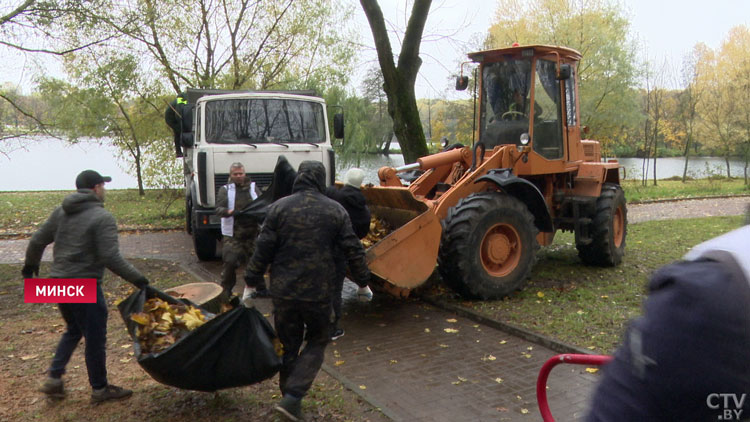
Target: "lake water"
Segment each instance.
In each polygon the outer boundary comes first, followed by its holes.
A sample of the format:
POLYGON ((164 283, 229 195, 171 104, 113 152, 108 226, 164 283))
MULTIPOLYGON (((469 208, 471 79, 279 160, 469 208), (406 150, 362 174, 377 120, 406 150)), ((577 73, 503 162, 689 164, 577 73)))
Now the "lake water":
MULTIPOLYGON (((22 144, 5 141, 0 150, 0 191, 73 190, 75 177, 82 169, 93 169, 114 179, 108 185, 109 189, 137 188, 137 180, 125 171, 127 164, 118 159, 117 149, 110 145, 102 145, 93 141, 84 141, 74 145, 55 139, 46 139, 37 141, 26 141, 22 144)), ((364 183, 378 184, 377 171, 382 166, 398 167, 404 164, 403 158, 399 153, 387 156, 379 155, 361 155, 358 163, 353 158, 346 162, 337 158, 337 180, 343 180, 344 173, 351 167, 358 166, 365 171, 364 183)), ((706 157, 691 157, 688 174, 693 177, 705 177, 709 174, 726 175, 725 163, 722 158, 706 157)), ((657 178, 662 179, 674 176, 682 176, 684 158, 659 158, 657 164, 657 178)), ((624 174, 627 179, 640 179, 642 167, 642 159, 634 158, 619 159, 625 168, 624 174)), ((744 163, 739 160, 730 160, 732 176, 742 177, 744 163)), ((653 168, 650 162, 649 178, 653 168)))

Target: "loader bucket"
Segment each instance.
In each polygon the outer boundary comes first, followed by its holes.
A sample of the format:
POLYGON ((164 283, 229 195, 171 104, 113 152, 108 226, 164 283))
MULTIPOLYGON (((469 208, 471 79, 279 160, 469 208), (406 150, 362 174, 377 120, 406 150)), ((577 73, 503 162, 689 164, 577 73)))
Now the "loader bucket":
POLYGON ((382 220, 395 230, 367 250, 367 261, 371 272, 376 276, 397 287, 409 289, 419 286, 431 275, 435 267, 442 230, 440 220, 427 204, 415 198, 407 188, 387 187, 370 187, 362 190, 369 208, 373 216, 382 220))

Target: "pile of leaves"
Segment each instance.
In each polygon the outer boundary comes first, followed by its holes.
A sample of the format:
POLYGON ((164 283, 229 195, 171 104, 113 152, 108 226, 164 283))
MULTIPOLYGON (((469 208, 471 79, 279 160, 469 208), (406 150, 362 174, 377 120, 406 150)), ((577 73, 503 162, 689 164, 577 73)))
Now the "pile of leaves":
POLYGON ((381 240, 394 230, 384 221, 373 216, 370 222, 370 228, 369 232, 366 237, 361 240, 365 249, 369 248, 381 240))
POLYGON ((189 305, 181 304, 171 304, 158 298, 151 298, 146 301, 142 312, 131 314, 130 318, 138 324, 136 333, 142 349, 143 353, 157 353, 166 349, 188 333, 204 324, 208 319, 200 309, 189 305))

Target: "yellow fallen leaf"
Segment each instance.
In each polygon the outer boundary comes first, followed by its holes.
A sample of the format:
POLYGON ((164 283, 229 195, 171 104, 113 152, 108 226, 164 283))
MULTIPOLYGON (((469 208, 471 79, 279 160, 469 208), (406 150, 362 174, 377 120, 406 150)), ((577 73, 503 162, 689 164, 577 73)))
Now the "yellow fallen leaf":
POLYGON ((38 354, 32 354, 34 355, 30 355, 22 356, 21 359, 22 360, 24 361, 34 359, 38 357, 38 354))
POLYGON ((429 328, 425 328, 424 331, 425 333, 429 333, 431 332, 429 328))
POLYGON ((131 361, 131 358, 123 358, 119 360, 121 363, 126 363, 131 361))
POLYGON ((598 372, 599 369, 597 368, 586 368, 586 372, 590 373, 594 373, 598 372))
POLYGON ((454 318, 449 318, 451 319, 447 319, 446 322, 451 323, 455 323, 458 321, 454 318))
POLYGON ((439 344, 439 347, 443 348, 447 348, 450 347, 446 344, 439 344))
POLYGON ((150 317, 148 313, 134 313, 130 315, 131 320, 132 320, 137 323, 144 326, 149 325, 150 321, 150 317))
POLYGON ((583 315, 584 313, 584 311, 580 310, 579 309, 576 313, 579 315, 583 315))
POLYGON ((502 340, 498 343, 502 345, 503 345, 507 343, 507 342, 506 340, 502 340))
POLYGON ((479 324, 475 324, 471 327, 475 328, 479 328, 481 326, 479 324))
POLYGON ((124 349, 127 348, 131 347, 131 344, 124 344, 120 346, 120 347, 124 349))
POLYGON ((587 348, 590 350, 594 350, 595 348, 595 346, 588 346, 587 348))
POLYGON ((483 361, 495 361, 496 359, 496 357, 490 354, 491 355, 486 355, 482 358, 480 359, 483 361))
POLYGON ((539 298, 543 298, 545 296, 543 292, 542 291, 538 291, 537 294, 537 295, 539 298))
POLYGON ((527 350, 531 351, 532 349, 533 351, 533 346, 529 346, 528 348, 527 346, 527 350))
POLYGON ((522 408, 521 411, 522 414, 528 414, 529 412, 529 410, 525 408, 522 408))
POLYGON ((460 331, 457 329, 450 328, 446 328, 443 330, 447 333, 457 333, 460 331))
POLYGON ((497 379, 496 377, 495 381, 498 383, 502 383, 503 381, 503 379, 498 377, 497 379))
POLYGON ((532 357, 532 355, 528 353, 523 353, 522 356, 528 359, 532 357))
MULTIPOLYGON (((334 357, 339 358, 341 357, 340 352, 338 350, 334 350, 333 353, 334 357)), ((368 350, 369 352, 369 348, 368 346, 368 350)))
POLYGON ((392 359, 391 361, 390 359, 390 364, 394 364, 398 363, 398 361, 394 359, 392 359))
POLYGON ((367 387, 364 385, 359 385, 359 388, 362 390, 366 390, 367 387))
POLYGON ((371 347, 367 346, 366 349, 369 353, 371 351, 371 347))
POLYGON ((338 360, 333 364, 336 366, 340 366, 344 364, 346 362, 343 360, 338 360))

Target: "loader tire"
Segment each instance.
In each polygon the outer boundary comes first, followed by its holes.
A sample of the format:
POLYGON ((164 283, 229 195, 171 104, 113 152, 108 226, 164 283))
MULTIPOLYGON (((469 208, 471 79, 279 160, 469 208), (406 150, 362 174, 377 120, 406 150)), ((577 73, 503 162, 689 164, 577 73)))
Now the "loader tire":
POLYGON ((534 218, 525 204, 518 199, 509 195, 497 192, 485 192, 471 195, 459 201, 456 206, 450 209, 447 216, 443 221, 443 232, 438 257, 439 271, 446 284, 466 298, 497 299, 507 295, 518 289, 528 276, 533 265, 539 245, 536 239, 538 231, 534 224, 534 218))
POLYGON ((624 255, 627 230, 627 213, 626 202, 623 190, 619 185, 611 184, 605 184, 596 203, 596 211, 592 221, 591 234, 591 244, 576 244, 579 256, 585 264, 599 266, 614 266, 620 264, 624 255))

